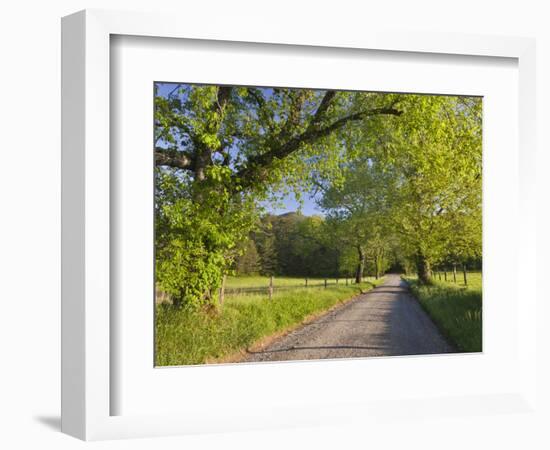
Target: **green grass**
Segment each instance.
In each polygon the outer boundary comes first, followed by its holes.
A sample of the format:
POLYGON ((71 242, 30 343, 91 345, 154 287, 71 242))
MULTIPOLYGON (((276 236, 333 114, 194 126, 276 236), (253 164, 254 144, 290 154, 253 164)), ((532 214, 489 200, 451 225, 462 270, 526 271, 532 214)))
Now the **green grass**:
POLYGON ((443 273, 441 282, 436 275, 433 285, 427 286, 420 285, 415 277, 403 277, 409 284, 414 295, 418 298, 419 302, 449 341, 461 352, 482 352, 482 273, 468 272, 467 277, 468 285, 464 285, 462 273, 457 273, 457 283, 452 282, 452 274, 447 274, 447 282, 443 281, 443 273))
MULTIPOLYGON (((267 289, 269 285, 269 277, 263 276, 234 276, 227 278, 226 287, 229 291, 237 291, 241 289, 267 289)), ((290 287, 305 287, 305 277, 274 277, 273 282, 275 290, 279 287, 289 288, 290 287)), ((319 286, 324 286, 325 278, 308 278, 308 287, 319 286)), ((327 284, 332 286, 337 284, 337 280, 334 278, 327 279, 327 284)), ((338 284, 345 284, 346 280, 345 278, 338 279, 338 284)), ((365 276, 364 281, 374 281, 374 278, 366 277, 365 276)), ((352 283, 353 279, 348 277, 349 283, 352 283)))
POLYGON ((290 328, 300 323, 308 316, 322 312, 364 291, 371 290, 375 283, 366 282, 358 285, 354 284, 346 285, 341 283, 330 287, 299 288, 287 290, 275 291, 272 302, 264 294, 256 295, 251 294, 228 296, 222 309, 218 314, 207 314, 201 311, 190 311, 183 309, 176 309, 168 304, 160 304, 156 306, 156 366, 200 364, 217 360, 247 348, 255 342, 261 339, 290 328))

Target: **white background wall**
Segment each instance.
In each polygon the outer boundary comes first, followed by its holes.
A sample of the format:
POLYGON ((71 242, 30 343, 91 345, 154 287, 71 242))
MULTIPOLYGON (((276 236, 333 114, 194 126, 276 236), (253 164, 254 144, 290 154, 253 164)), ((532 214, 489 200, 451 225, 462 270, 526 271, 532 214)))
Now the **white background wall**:
MULTIPOLYGON (((539 246, 540 318, 550 317, 549 307, 542 301, 550 296, 541 289, 550 265, 542 257, 550 251, 548 237, 541 232, 549 230, 550 178, 546 172, 550 162, 547 132, 550 122, 550 15, 544 1, 465 0, 457 1, 321 1, 216 1, 70 0, 46 1, 21 0, 3 3, 0 13, 0 106, 0 178, 2 214, 0 218, 0 357, 0 448, 81 448, 86 444, 59 433, 60 279, 60 17, 85 8, 177 11, 183 24, 197 16, 209 23, 222 19, 244 27, 249 20, 265 22, 265 26, 284 29, 290 27, 322 27, 328 33, 336 33, 348 27, 364 28, 383 27, 430 31, 447 31, 537 37, 538 50, 539 208, 539 246)), ((93 443, 94 448, 148 448, 163 446, 167 448, 294 448, 300 446, 327 448, 370 447, 374 449, 393 448, 549 448, 548 428, 550 416, 501 416, 447 419, 428 422, 406 421, 399 428, 381 425, 352 429, 344 427, 291 430, 237 434, 93 443)), ((549 328, 541 327, 540 365, 542 377, 549 378, 549 328)), ((550 406, 548 387, 542 386, 541 397, 550 406)))

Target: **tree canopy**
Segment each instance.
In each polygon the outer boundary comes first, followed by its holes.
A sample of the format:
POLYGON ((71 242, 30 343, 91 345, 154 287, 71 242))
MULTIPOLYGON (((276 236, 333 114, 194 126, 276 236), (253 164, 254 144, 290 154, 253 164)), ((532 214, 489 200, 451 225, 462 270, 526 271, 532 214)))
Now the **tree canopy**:
POLYGON ((361 276, 367 266, 378 276, 398 257, 416 268, 423 281, 428 282, 433 264, 454 263, 481 256, 481 98, 324 90, 193 85, 185 84, 157 84, 155 98, 155 145, 156 271, 158 284, 180 304, 189 306, 212 302, 212 290, 219 286, 224 273, 234 270, 297 275, 328 274, 361 276), (283 216, 269 215, 264 204, 280 202, 290 191, 298 198, 315 193, 325 217, 307 217, 296 214, 283 216))

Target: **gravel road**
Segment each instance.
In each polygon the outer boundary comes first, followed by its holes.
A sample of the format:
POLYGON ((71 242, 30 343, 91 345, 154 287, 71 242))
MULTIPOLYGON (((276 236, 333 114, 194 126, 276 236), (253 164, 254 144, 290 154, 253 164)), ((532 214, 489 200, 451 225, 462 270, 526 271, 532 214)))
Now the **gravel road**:
POLYGON ((260 351, 249 352, 247 362, 298 360, 382 356, 447 353, 455 351, 445 340, 431 320, 408 290, 405 282, 397 275, 387 275, 384 284, 364 294, 359 295, 355 299, 279 339, 260 351))

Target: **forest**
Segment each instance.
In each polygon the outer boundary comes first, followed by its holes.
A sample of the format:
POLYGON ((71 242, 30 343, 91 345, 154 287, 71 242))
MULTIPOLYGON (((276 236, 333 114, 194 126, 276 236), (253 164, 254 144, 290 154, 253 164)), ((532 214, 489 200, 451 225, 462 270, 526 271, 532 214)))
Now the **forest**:
POLYGON ((278 215, 268 214, 261 218, 258 227, 243 244, 243 249, 235 259, 234 270, 237 276, 252 275, 324 278, 352 278, 366 276, 380 277, 390 266, 390 262, 397 259, 384 253, 384 249, 377 249, 378 253, 369 253, 367 249, 362 273, 357 273, 358 257, 354 248, 348 245, 342 245, 342 239, 336 239, 330 228, 331 224, 320 215, 306 216, 297 212, 290 212, 278 215))
POLYGON ((387 272, 416 274, 419 284, 430 285, 437 270, 481 270, 482 258, 482 98, 474 97, 302 89, 155 83, 155 265, 157 289, 169 296, 174 306, 194 309, 218 303, 215 293, 229 276, 263 275, 267 276, 353 278, 358 284, 365 275, 378 278, 387 272), (303 214, 300 208, 314 203, 316 214, 303 214), (296 199, 296 207, 289 211, 288 197, 296 199))

